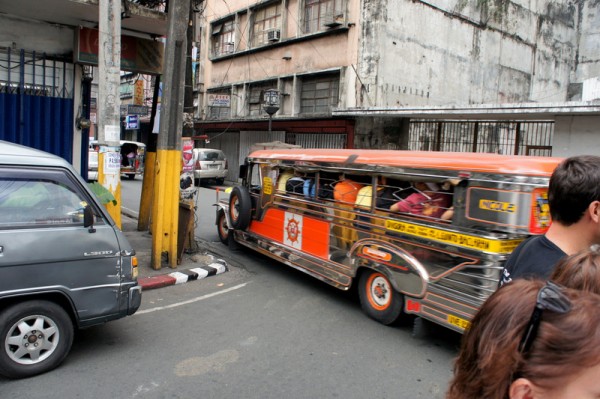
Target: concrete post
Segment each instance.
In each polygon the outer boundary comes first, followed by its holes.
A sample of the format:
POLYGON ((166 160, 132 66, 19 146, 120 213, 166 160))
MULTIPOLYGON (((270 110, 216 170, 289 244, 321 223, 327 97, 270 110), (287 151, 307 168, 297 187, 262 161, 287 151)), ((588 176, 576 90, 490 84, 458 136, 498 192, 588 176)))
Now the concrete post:
POLYGON ((121 42, 121 0, 99 0, 99 40, 98 69, 99 73, 98 124, 98 140, 100 147, 98 162, 98 182, 110 191, 116 199, 117 204, 106 204, 107 209, 119 227, 121 227, 121 190, 120 169, 121 165, 120 150, 120 99, 119 95, 120 77, 121 42))
POLYGON ((152 267, 156 270, 161 268, 163 254, 166 254, 169 266, 173 268, 177 267, 177 252, 179 205, 179 179, 182 165, 181 144, 183 113, 186 47, 186 32, 189 20, 190 0, 173 0, 169 3, 168 22, 168 28, 163 75, 163 94, 160 113, 160 131, 157 144, 157 154, 155 170, 154 200, 152 206, 152 267))

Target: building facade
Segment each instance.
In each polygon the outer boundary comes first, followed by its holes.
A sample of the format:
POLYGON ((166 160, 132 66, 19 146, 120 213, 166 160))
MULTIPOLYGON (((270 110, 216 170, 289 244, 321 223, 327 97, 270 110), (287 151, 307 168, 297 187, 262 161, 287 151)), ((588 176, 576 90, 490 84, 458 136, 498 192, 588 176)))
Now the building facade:
POLYGON ((196 133, 210 137, 206 145, 224 148, 230 157, 241 162, 253 142, 278 140, 309 147, 436 149, 432 144, 454 121, 467 119, 452 109, 486 104, 488 110, 458 129, 452 124, 458 142, 477 128, 479 136, 452 149, 526 154, 538 147, 549 155, 557 142, 564 144, 557 127, 566 128, 565 118, 583 115, 557 114, 536 111, 511 113, 509 118, 500 110, 507 104, 560 104, 585 102, 583 130, 599 120, 594 96, 584 97, 586 83, 600 75, 600 11, 597 2, 584 0, 539 2, 499 0, 470 2, 462 0, 284 0, 251 2, 239 0, 207 0, 203 12, 197 16, 198 70, 197 89, 199 94, 196 133), (280 103, 269 130, 269 115, 264 111, 265 92, 270 89, 278 90, 280 103), (428 116, 427 109, 437 109, 434 121, 428 116), (421 111, 401 114, 396 111, 409 108, 421 111), (477 141, 489 143, 478 149, 477 141), (374 113, 373 109, 390 111, 374 113))

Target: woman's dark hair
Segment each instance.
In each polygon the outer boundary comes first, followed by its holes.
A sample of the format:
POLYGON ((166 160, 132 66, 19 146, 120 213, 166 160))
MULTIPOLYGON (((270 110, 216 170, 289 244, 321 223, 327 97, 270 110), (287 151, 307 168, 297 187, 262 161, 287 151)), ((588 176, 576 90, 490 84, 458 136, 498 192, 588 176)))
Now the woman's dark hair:
POLYGON ((551 280, 566 287, 600 294, 600 245, 596 244, 587 249, 579 252, 573 255, 562 258, 555 267, 551 276, 551 280))
POLYGON ((565 313, 543 312, 539 329, 528 352, 521 354, 518 347, 535 306, 538 293, 546 282, 536 280, 518 279, 502 287, 489 297, 476 315, 469 330, 464 334, 460 353, 455 362, 454 373, 446 399, 506 399, 512 382, 518 377, 526 378, 542 388, 551 389, 560 385, 567 379, 587 368, 600 363, 600 296, 593 293, 564 288, 562 291, 571 302, 571 309, 565 313))

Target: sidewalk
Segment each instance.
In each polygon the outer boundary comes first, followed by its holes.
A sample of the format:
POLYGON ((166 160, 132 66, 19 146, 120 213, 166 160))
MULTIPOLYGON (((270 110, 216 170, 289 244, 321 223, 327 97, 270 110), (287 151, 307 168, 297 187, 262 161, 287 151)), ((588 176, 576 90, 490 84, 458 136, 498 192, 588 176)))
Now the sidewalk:
POLYGON ((122 231, 135 250, 138 261, 138 282, 143 290, 154 289, 201 279, 218 274, 223 273, 227 271, 227 265, 225 261, 205 251, 200 250, 199 252, 192 254, 183 253, 181 264, 177 265, 177 268, 171 268, 164 266, 158 270, 154 270, 151 265, 152 237, 148 231, 138 231, 137 228, 138 221, 135 212, 123 208, 121 217, 122 223, 122 231))

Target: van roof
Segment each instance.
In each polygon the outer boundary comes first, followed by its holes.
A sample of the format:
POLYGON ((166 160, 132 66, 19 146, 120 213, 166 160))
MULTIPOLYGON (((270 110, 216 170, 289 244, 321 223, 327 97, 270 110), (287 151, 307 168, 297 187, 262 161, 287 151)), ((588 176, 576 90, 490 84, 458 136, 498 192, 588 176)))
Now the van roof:
MULTIPOLYGON (((124 144, 134 144, 141 147, 146 147, 146 144, 139 142, 127 140, 120 140, 120 144, 121 146, 124 144)), ((98 142, 98 140, 90 140, 90 145, 97 144, 98 142)))
POLYGON ((274 159, 313 163, 328 163, 350 165, 366 165, 428 169, 438 169, 452 171, 466 171, 503 174, 518 174, 534 176, 550 176, 558 164, 564 158, 550 157, 502 155, 486 153, 429 152, 425 151, 379 150, 347 149, 278 149, 276 150, 260 150, 252 152, 249 156, 251 158, 274 159))
POLYGON ((5 141, 0 140, 0 164, 11 165, 25 165, 48 166, 57 166, 70 168, 71 166, 66 160, 53 154, 21 145, 5 141))

